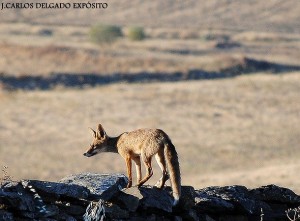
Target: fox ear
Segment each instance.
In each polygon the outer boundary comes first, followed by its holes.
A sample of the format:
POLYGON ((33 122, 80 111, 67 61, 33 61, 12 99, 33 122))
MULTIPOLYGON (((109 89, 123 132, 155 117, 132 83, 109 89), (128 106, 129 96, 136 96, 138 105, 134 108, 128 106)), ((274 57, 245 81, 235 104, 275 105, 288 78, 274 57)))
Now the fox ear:
POLYGON ((101 124, 98 124, 98 129, 99 137, 103 137, 107 134, 106 133, 104 129, 101 124))
POLYGON ((95 139, 97 135, 96 131, 89 127, 89 129, 91 129, 94 134, 95 139))

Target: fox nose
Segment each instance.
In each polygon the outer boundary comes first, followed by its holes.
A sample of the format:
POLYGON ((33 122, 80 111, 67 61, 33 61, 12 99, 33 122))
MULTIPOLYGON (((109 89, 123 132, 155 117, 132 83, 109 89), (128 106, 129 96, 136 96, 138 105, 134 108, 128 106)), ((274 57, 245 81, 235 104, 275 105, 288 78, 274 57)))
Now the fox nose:
POLYGON ((83 156, 86 156, 88 154, 84 153, 83 156))

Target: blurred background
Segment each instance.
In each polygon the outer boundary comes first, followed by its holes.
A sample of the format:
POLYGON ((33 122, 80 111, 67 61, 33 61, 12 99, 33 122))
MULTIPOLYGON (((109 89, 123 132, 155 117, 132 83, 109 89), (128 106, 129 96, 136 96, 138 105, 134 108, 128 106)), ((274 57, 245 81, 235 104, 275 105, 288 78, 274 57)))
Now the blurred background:
MULTIPOLYGON (((129 1, 107 0, 107 8, 55 9, 19 9, 14 4, 0 11, 0 162, 3 177, 7 173, 14 179, 38 179, 56 181, 68 175, 86 171, 102 173, 125 173, 125 162, 118 154, 106 153, 88 159, 82 155, 92 141, 92 134, 88 127, 95 128, 101 122, 109 136, 116 136, 125 131, 151 127, 163 129, 171 138, 179 154, 183 184, 202 188, 208 186, 240 184, 251 188, 272 183, 290 188, 300 194, 299 172, 300 168, 300 63, 300 0, 243 1, 233 0, 221 0, 199 1, 195 0, 177 1, 170 0, 160 1, 133 0, 129 1)), ((160 169, 154 164, 154 177, 148 183, 153 185, 160 176, 160 169)), ((98 1, 76 1, 70 0, 66 3, 101 3, 98 1)), ((21 3, 51 3, 60 1, 26 1, 21 3)), ((8 1, 15 4, 19 1, 8 1)))

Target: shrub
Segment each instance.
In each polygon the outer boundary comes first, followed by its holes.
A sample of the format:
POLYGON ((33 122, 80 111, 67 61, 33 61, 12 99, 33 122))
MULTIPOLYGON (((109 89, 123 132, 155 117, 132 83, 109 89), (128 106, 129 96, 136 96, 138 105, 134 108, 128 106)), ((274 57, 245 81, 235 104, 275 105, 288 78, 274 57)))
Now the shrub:
POLYGON ((144 29, 141 27, 132 27, 128 29, 128 38, 131 40, 136 41, 140 41, 144 39, 145 39, 146 35, 145 37, 144 29))
POLYGON ((13 180, 12 179, 12 178, 9 174, 7 170, 9 168, 6 166, 2 166, 2 178, 0 175, 0 185, 1 185, 6 182, 9 181, 13 180))
POLYGON ((92 42, 99 44, 108 43, 112 43, 114 42, 119 38, 123 36, 121 28, 117 26, 109 25, 105 25, 99 24, 91 27, 89 35, 92 42))
POLYGON ((52 36, 53 35, 53 31, 50 29, 42 29, 38 31, 38 35, 45 36, 52 36))

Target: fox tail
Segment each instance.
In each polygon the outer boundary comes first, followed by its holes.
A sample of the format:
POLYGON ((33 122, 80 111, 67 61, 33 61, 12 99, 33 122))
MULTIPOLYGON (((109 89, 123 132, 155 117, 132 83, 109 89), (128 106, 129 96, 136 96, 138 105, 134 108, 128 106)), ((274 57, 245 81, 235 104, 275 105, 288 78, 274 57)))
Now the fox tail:
POLYGON ((180 196, 181 196, 181 180, 180 169, 177 152, 176 153, 175 147, 171 141, 169 137, 168 139, 168 142, 165 144, 164 153, 168 170, 170 179, 171 187, 173 192, 174 202, 173 201, 173 206, 175 206, 178 204, 180 196))

